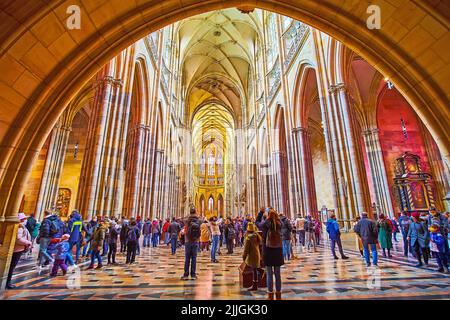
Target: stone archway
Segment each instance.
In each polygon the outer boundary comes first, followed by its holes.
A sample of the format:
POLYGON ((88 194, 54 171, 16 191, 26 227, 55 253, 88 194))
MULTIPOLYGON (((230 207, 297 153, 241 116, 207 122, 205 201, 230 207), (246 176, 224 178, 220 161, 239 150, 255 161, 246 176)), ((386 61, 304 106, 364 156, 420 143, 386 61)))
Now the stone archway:
MULTIPOLYGON (((0 116, 0 230, 0 239, 2 243, 1 266, 11 250, 10 243, 17 227, 15 215, 19 207, 21 194, 34 160, 46 137, 69 102, 80 88, 111 58, 140 38, 164 26, 186 17, 212 10, 237 6, 244 10, 250 10, 254 7, 273 11, 302 21, 335 37, 364 58, 391 80, 414 108, 430 131, 448 161, 450 154, 450 135, 445 128, 449 121, 450 61, 447 56, 450 42, 449 22, 450 8, 445 2, 410 0, 398 1, 395 5, 380 3, 383 21, 381 30, 370 30, 366 27, 367 7, 374 1, 366 0, 355 2, 343 0, 331 0, 320 4, 315 0, 243 0, 196 0, 188 1, 168 0, 163 2, 147 1, 134 2, 85 0, 80 4, 82 17, 82 30, 69 30, 65 28, 67 16, 66 10, 74 1, 31 2, 26 0, 17 0, 0 4, 0 12, 4 18, 0 23, 0 98, 2 109, 0 116), (407 15, 408 24, 403 23, 407 15)), ((0 275, 4 271, 0 265, 0 275)))

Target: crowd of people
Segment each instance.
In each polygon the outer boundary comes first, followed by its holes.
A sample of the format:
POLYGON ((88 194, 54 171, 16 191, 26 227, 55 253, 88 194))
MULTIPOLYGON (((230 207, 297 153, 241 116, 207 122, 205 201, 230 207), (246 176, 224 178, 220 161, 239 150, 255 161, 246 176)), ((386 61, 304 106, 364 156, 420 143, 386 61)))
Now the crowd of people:
MULTIPOLYGON (((268 299, 281 299, 281 267, 287 261, 295 259, 294 252, 317 252, 322 238, 322 227, 327 232, 333 259, 339 259, 336 253, 336 245, 342 259, 349 259, 344 253, 341 238, 341 228, 334 214, 325 223, 309 215, 290 219, 282 213, 277 213, 272 207, 260 209, 254 218, 250 214, 243 217, 228 218, 214 217, 207 219, 197 215, 195 208, 191 208, 188 216, 183 218, 160 219, 140 218, 116 218, 97 216, 88 221, 83 221, 81 214, 75 209, 65 222, 53 211, 45 211, 42 222, 37 221, 33 214, 27 217, 22 212, 18 216, 20 223, 7 281, 7 289, 15 288, 11 281, 14 270, 23 255, 30 255, 35 244, 39 245, 39 252, 37 262, 39 270, 52 266, 49 273, 53 278, 61 270, 64 276, 70 268, 75 269, 81 261, 91 261, 87 269, 101 269, 105 259, 108 265, 117 265, 116 256, 118 252, 124 256, 126 265, 136 263, 136 256, 141 254, 141 246, 156 248, 162 244, 170 249, 171 254, 175 255, 178 248, 184 247, 185 262, 182 280, 197 279, 196 265, 198 252, 207 253, 213 263, 219 263, 218 257, 223 254, 232 255, 236 247, 243 247, 243 261, 252 270, 253 284, 249 290, 258 290, 258 284, 262 276, 262 267, 265 271, 268 291, 268 299)), ((377 221, 370 219, 368 214, 364 212, 353 223, 356 246, 367 266, 378 266, 378 249, 385 258, 392 258, 393 242, 398 242, 396 234, 401 232, 405 256, 412 254, 418 261, 417 266, 428 265, 430 258, 434 257, 439 267, 437 271, 449 273, 448 266, 450 255, 448 239, 449 225, 449 216, 430 209, 430 212, 413 212, 409 215, 405 212, 391 219, 380 213, 377 221)))

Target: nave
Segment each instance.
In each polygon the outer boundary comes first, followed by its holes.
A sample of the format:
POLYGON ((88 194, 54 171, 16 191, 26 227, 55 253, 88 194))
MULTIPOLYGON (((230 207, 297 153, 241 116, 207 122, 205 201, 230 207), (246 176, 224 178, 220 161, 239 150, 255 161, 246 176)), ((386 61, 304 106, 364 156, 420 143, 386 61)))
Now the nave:
MULTIPOLYGON (((34 267, 34 263, 29 260, 19 266, 17 274, 13 279, 18 287, 14 290, 5 291, 0 297, 1 299, 26 300, 97 300, 134 299, 142 300, 155 299, 181 300, 185 299, 218 300, 266 299, 266 288, 260 288, 256 293, 240 288, 238 267, 242 262, 242 248, 236 248, 233 255, 224 254, 225 247, 221 248, 222 253, 217 264, 210 262, 209 251, 199 253, 197 263, 198 277, 196 281, 182 281, 179 276, 183 273, 184 257, 183 249, 178 249, 176 256, 171 256, 169 248, 162 244, 157 248, 142 248, 136 264, 124 265, 124 254, 118 254, 118 266, 107 266, 100 270, 85 270, 88 263, 80 264, 81 273, 64 276, 50 279, 45 271, 40 276, 34 267)), ((317 253, 302 251, 295 247, 295 258, 282 267, 283 299, 312 299, 316 300, 337 299, 388 299, 392 300, 399 299, 411 300, 418 299, 449 299, 450 274, 437 273, 434 258, 428 267, 420 268, 414 267, 416 261, 411 255, 408 259, 403 257, 402 241, 394 242, 393 259, 380 258, 379 269, 368 269, 354 247, 354 235, 346 233, 343 237, 344 252, 351 258, 347 260, 333 260, 328 243, 324 238, 317 253)))

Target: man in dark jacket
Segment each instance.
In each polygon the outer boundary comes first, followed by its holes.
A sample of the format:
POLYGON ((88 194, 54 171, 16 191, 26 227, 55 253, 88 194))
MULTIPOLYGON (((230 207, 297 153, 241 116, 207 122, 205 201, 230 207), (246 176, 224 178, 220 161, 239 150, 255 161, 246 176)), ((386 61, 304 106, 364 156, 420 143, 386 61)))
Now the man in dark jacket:
POLYGON ((340 236, 341 235, 339 225, 336 220, 336 216, 334 215, 333 214, 327 222, 326 230, 329 234, 329 235, 331 242, 331 248, 334 259, 338 259, 338 258, 335 252, 335 247, 337 243, 342 259, 347 259, 349 258, 345 255, 343 251, 342 244, 340 236))
POLYGON ((283 255, 284 259, 289 260, 291 259, 291 245, 292 231, 292 227, 291 223, 283 213, 280 213, 281 227, 281 232, 283 251, 283 255))
POLYGON ((143 247, 150 247, 151 240, 152 234, 152 224, 150 219, 148 218, 146 218, 145 222, 143 225, 142 231, 143 237, 143 247))
MULTIPOLYGON (((33 213, 31 213, 27 220, 26 225, 27 230, 29 231, 30 235, 32 235, 37 225, 37 220, 35 218, 35 214, 33 213)), ((31 242, 33 242, 34 239, 32 238, 31 242)))
POLYGON ((189 270, 190 268, 191 279, 197 279, 196 274, 196 260, 199 247, 200 232, 200 228, 201 222, 197 215, 194 206, 190 210, 190 216, 186 220, 185 224, 187 229, 185 237, 185 258, 184 275, 180 278, 183 280, 187 280, 189 276, 189 270))
POLYGON ((126 242, 127 244, 127 253, 126 262, 127 264, 131 264, 135 262, 135 258, 138 244, 139 243, 140 231, 139 227, 137 226, 137 222, 133 217, 130 221, 130 225, 127 232, 126 242))
POLYGON ((368 218, 367 212, 363 212, 361 215, 362 217, 360 221, 355 225, 354 230, 362 240, 364 256, 366 261, 366 265, 369 267, 371 265, 370 260, 369 246, 372 253, 372 260, 374 265, 377 266, 377 250, 376 245, 378 241, 378 231, 377 226, 375 221, 368 218))
POLYGON ((405 211, 404 210, 399 218, 399 225, 402 236, 403 242, 404 256, 408 258, 408 252, 411 251, 410 248, 410 244, 407 238, 408 233, 411 222, 412 222, 410 217, 409 217, 405 211))
POLYGON ((40 245, 39 254, 39 265, 41 268, 47 265, 51 262, 53 263, 54 260, 48 251, 48 247, 51 241, 54 236, 58 231, 59 225, 57 216, 52 214, 52 212, 46 210, 44 213, 44 218, 41 226, 39 235, 37 241, 40 245))
POLYGON ((115 259, 117 250, 117 244, 119 232, 118 231, 117 225, 115 221, 111 221, 109 227, 109 236, 108 240, 109 242, 108 261, 108 265, 111 264, 115 265, 116 263, 115 259))
POLYGON ((68 226, 70 236, 69 241, 69 245, 70 247, 69 252, 72 252, 72 247, 76 246, 76 262, 78 265, 80 255, 82 240, 83 240, 82 231, 86 231, 84 225, 83 227, 82 217, 80 213, 76 210, 74 210, 71 215, 71 218, 69 219, 68 226))
POLYGON ((176 254, 177 244, 178 237, 181 230, 181 228, 179 224, 177 222, 175 217, 173 217, 172 221, 167 230, 170 238, 171 245, 172 255, 175 255, 176 254))

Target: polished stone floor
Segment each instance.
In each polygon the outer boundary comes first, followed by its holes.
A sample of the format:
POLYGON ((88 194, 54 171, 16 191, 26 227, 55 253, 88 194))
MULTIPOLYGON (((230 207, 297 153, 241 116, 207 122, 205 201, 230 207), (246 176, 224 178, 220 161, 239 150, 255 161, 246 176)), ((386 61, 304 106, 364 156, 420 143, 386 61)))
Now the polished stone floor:
MULTIPOLYGON (((39 273, 31 261, 21 263, 13 280, 18 288, 0 293, 0 299, 36 299, 55 300, 78 299, 87 300, 106 299, 232 299, 237 300, 266 298, 265 288, 252 293, 239 287, 238 267, 241 262, 241 249, 237 248, 233 255, 221 255, 217 264, 211 263, 207 252, 199 254, 197 267, 198 279, 184 281, 179 279, 183 272, 184 252, 180 249, 175 256, 169 254, 169 249, 162 245, 156 249, 144 248, 135 265, 130 266, 123 264, 125 257, 119 254, 119 266, 105 267, 101 270, 86 270, 87 264, 83 264, 74 272, 67 275, 50 278, 46 269, 39 273)), ((296 259, 289 262, 282 268, 283 298, 290 299, 450 299, 450 275, 437 272, 434 260, 427 268, 416 268, 414 258, 405 258, 400 252, 401 244, 395 243, 394 258, 390 259, 380 258, 379 268, 366 268, 364 262, 354 248, 354 235, 344 234, 344 248, 350 259, 337 261, 332 258, 328 245, 320 246, 318 253, 301 252, 296 247, 296 259)))

